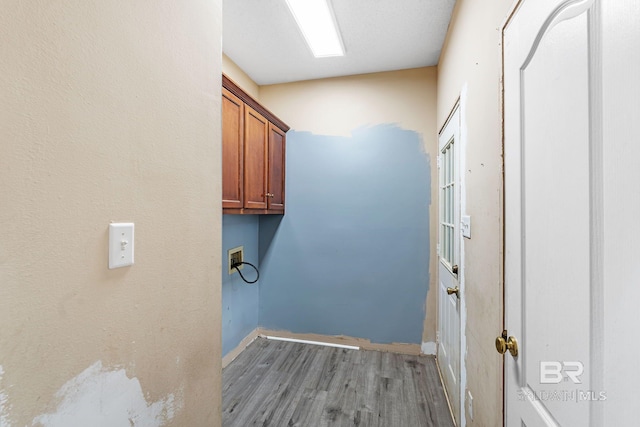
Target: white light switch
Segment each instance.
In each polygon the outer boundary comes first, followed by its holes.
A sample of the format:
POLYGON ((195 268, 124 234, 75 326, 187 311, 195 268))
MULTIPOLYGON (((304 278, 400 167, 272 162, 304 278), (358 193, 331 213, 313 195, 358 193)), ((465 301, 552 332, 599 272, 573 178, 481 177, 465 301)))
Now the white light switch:
POLYGON ((134 263, 134 223, 111 223, 109 226, 109 269, 113 269, 131 265, 134 263))
POLYGON ((461 229, 463 237, 470 238, 471 238, 471 223, 470 216, 464 215, 462 216, 461 217, 461 229))

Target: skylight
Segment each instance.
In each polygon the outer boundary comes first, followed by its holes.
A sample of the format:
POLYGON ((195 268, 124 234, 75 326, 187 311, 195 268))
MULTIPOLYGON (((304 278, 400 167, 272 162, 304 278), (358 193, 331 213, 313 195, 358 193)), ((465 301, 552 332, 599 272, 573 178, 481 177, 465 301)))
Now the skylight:
POLYGON ((343 56, 344 51, 330 7, 327 0, 285 0, 314 56, 320 58, 320 57, 343 56))

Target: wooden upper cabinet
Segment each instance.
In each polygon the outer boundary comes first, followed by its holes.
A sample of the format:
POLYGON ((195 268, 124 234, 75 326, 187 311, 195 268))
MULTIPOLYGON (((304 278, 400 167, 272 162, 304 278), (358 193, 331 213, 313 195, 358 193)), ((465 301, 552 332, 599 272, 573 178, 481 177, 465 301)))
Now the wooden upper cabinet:
POLYGON ((244 203, 242 174, 244 157, 244 115, 245 111, 243 101, 229 91, 223 88, 222 93, 222 135, 223 140, 222 149, 222 170, 223 174, 222 183, 222 204, 223 208, 242 208, 244 203))
POLYGON ((244 154, 245 158, 244 171, 244 208, 251 209, 267 209, 267 194, 268 144, 268 137, 269 121, 250 107, 245 105, 245 147, 244 154))
POLYGON ((284 211, 285 197, 285 133, 269 122, 269 136, 268 140, 269 160, 269 169, 267 189, 267 197, 268 209, 284 211))
POLYGON ((290 128, 242 90, 232 81, 223 75, 222 105, 223 165, 223 213, 242 214, 283 214, 285 209, 285 159, 286 133, 290 128))

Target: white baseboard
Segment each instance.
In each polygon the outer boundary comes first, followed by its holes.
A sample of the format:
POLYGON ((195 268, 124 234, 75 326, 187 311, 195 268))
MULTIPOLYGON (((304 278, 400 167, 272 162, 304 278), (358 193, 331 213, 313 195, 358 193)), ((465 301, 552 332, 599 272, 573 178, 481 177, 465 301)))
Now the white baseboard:
POLYGON ((421 346, 421 353, 425 355, 436 355, 437 350, 436 343, 434 342, 423 342, 421 346))
POLYGON ((291 338, 279 337, 275 336, 261 335, 265 338, 272 340, 284 341, 291 342, 307 344, 324 346, 357 350, 361 348, 357 346, 348 345, 317 341, 306 340, 291 338))

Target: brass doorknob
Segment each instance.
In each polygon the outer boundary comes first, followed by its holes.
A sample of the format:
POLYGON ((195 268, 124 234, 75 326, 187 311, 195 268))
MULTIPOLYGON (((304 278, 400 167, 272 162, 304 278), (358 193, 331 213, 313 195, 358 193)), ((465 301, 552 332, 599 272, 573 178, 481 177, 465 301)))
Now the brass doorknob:
POLYGON ((518 346, 517 339, 512 336, 507 337, 507 331, 505 330, 502 335, 496 338, 495 342, 496 350, 501 354, 505 354, 507 349, 513 357, 518 357, 518 346))
POLYGON ((453 288, 449 287, 447 289, 447 293, 448 295, 457 294, 455 295, 459 297, 459 287, 457 286, 453 288))

